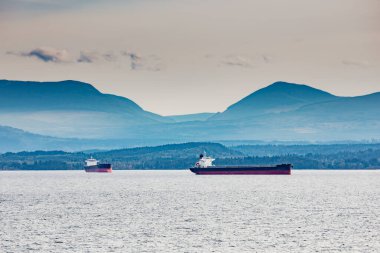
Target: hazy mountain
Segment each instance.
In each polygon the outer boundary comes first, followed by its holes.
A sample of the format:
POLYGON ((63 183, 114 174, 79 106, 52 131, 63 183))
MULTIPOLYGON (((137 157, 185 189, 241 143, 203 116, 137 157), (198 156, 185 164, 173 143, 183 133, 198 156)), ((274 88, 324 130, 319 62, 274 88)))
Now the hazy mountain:
POLYGON ((55 141, 55 138, 43 136, 26 132, 22 130, 4 126, 0 126, 0 152, 32 150, 42 149, 44 147, 53 148, 48 143, 55 141))
POLYGON ((30 82, 18 81, 0 80, 0 110, 5 111, 43 111, 47 110, 52 111, 58 110, 77 111, 88 111, 107 112, 127 114, 139 117, 153 118, 157 120, 163 120, 165 119, 149 112, 144 111, 142 108, 132 101, 126 98, 108 94, 104 94, 100 92, 91 85, 86 83, 71 80, 56 82, 30 82))
POLYGON ((162 122, 172 122, 172 120, 144 110, 134 102, 126 98, 108 94, 103 94, 89 84, 76 81, 46 82, 31 82, 0 80, 0 120, 1 124, 10 126, 45 135, 51 135, 63 137, 92 137, 101 138, 114 137, 123 132, 132 126, 150 124, 156 124, 162 122))
POLYGON ((31 133, 18 129, 4 126, 0 126, 0 153, 9 152, 29 151, 38 150, 55 150, 76 151, 83 150, 95 147, 100 148, 108 149, 118 147, 123 147, 120 142, 116 142, 115 140, 86 140, 78 139, 58 138, 40 135, 31 133))
POLYGON ((0 81, 0 92, 1 105, 0 114, 0 124, 14 127, 38 134, 59 137, 75 137, 79 141, 75 142, 59 139, 59 143, 65 143, 65 150, 70 150, 68 142, 89 149, 109 147, 129 147, 141 145, 158 145, 168 143, 238 140, 279 141, 327 141, 380 139, 380 92, 359 97, 339 97, 305 85, 278 82, 255 92, 229 107, 226 111, 213 115, 207 113, 164 117, 147 112, 130 100, 117 96, 102 94, 90 85, 72 81, 47 83, 0 81), (93 141, 84 140, 92 137, 93 141))
POLYGON ((91 150, 95 150, 99 151, 104 150, 108 150, 118 148, 129 148, 145 146, 158 145, 165 143, 177 143, 173 140, 156 138, 155 139, 143 138, 127 139, 123 138, 105 139, 94 139, 72 138, 60 138, 35 134, 29 132, 14 128, 0 125, 0 153, 41 150, 59 150, 72 152, 73 151, 84 151, 88 152, 91 150))
POLYGON ((214 139, 245 140, 249 139, 264 140, 320 141, 339 140, 361 140, 375 138, 380 138, 380 93, 376 93, 357 97, 339 97, 305 85, 301 85, 278 82, 255 92, 231 106, 225 111, 210 118, 207 122, 211 124, 203 124, 203 132, 208 132, 214 139), (211 125, 214 131, 206 131, 211 125))
POLYGON ((165 117, 171 119, 175 122, 180 122, 197 121, 204 121, 216 114, 214 113, 198 113, 196 114, 178 115, 167 116, 165 117))
POLYGON ((380 120, 380 92, 356 97, 339 97, 332 101, 320 102, 322 103, 309 104, 299 108, 294 113, 302 116, 323 117, 326 119, 343 120, 380 120))
POLYGON ((291 111, 299 108, 305 105, 317 103, 325 101, 331 101, 336 99, 337 97, 329 93, 305 85, 301 85, 283 82, 277 82, 253 93, 227 108, 224 112, 217 114, 209 120, 229 120, 243 118, 272 113, 281 113, 291 111))

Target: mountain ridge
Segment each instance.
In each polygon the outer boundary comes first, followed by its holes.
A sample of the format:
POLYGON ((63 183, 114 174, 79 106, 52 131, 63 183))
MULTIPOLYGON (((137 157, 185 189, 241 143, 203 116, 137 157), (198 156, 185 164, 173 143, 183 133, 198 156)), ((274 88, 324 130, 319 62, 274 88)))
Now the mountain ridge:
POLYGON ((280 113, 294 110, 304 105, 325 101, 334 100, 338 97, 327 92, 302 84, 296 84, 280 81, 279 81, 253 92, 230 106, 224 111, 210 118, 210 120, 229 120, 271 113, 280 113))
POLYGON ((53 82, 14 81, 8 80, 0 80, 0 109, 13 107, 12 110, 41 110, 59 110, 63 109, 67 110, 71 109, 76 110, 108 111, 112 105, 113 109, 119 109, 114 105, 122 106, 124 110, 132 112, 140 111, 144 110, 141 107, 131 100, 123 97, 110 94, 103 94, 90 84, 78 81, 68 80, 53 82))
POLYGON ((103 130, 106 129, 114 129, 115 134, 119 134, 129 127, 136 125, 156 124, 166 122, 173 122, 172 120, 157 114, 143 110, 139 105, 127 98, 110 94, 103 94, 90 84, 77 81, 69 80, 54 82, 43 82, 0 80, 0 122, 1 124, 39 134, 60 137, 83 137, 88 138, 111 137, 113 132, 103 130))
MULTIPOLYGON (((132 101, 125 98, 109 94, 102 94, 89 84, 84 83, 82 91, 89 92, 85 97, 90 99, 92 95, 96 98, 102 96, 113 101, 109 106, 107 110, 97 111, 86 110, 87 106, 78 110, 63 110, 55 108, 43 108, 50 111, 33 110, 17 111, 7 110, 7 106, 0 108, 0 123, 34 133, 63 138, 121 139, 138 140, 138 143, 148 143, 161 144, 179 142, 227 140, 253 140, 314 141, 380 139, 380 92, 354 97, 340 97, 309 86, 283 82, 277 82, 250 94, 229 107, 224 112, 213 114, 201 114, 169 116, 164 117, 144 110, 132 101), (120 100, 126 102, 126 107, 118 107, 120 100), (128 106, 132 102, 132 111, 128 106)), ((17 96, 18 104, 25 103, 23 99, 17 96)), ((74 85, 76 81, 65 81, 74 85)), ((8 97, 3 91, 2 98, 8 97)))

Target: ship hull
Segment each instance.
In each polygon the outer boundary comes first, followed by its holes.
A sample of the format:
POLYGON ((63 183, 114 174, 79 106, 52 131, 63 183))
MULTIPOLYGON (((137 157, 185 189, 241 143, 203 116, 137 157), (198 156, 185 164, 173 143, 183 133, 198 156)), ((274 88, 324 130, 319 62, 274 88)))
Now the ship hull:
POLYGON ((211 166, 204 168, 198 168, 194 167, 189 169, 193 172, 198 175, 290 175, 291 171, 292 165, 288 164, 281 164, 283 165, 269 166, 211 166))
POLYGON ((85 166, 85 171, 87 172, 91 172, 106 173, 110 173, 112 172, 112 168, 111 164, 97 164, 99 165, 91 166, 85 166))

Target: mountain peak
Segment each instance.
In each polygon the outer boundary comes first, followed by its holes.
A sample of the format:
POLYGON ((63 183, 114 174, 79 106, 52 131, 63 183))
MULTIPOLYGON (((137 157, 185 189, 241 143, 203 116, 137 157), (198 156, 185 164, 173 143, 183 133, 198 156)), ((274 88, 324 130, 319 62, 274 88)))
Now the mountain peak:
POLYGON ((24 81, 0 80, 0 111, 52 111, 57 110, 64 111, 91 111, 106 112, 137 115, 138 114, 146 114, 145 117, 152 118, 160 118, 151 113, 145 112, 142 108, 132 101, 123 97, 107 94, 103 94, 90 84, 84 82, 71 80, 40 82, 36 81, 24 81))
POLYGON ((268 86, 266 87, 275 86, 287 86, 285 85, 289 86, 293 86, 300 85, 302 84, 288 83, 290 82, 281 81, 277 81, 268 86))
POLYGON ((254 92, 227 108, 227 110, 222 113, 212 118, 215 119, 233 119, 256 116, 271 113, 279 113, 293 110, 305 105, 319 102, 332 100, 336 98, 334 95, 318 89, 305 85, 285 82, 283 81, 279 81, 254 92))
POLYGON ((0 90, 6 94, 19 96, 20 95, 27 95, 31 93, 37 92, 41 94, 45 94, 51 96, 57 95, 59 96, 64 95, 68 96, 72 95, 87 94, 89 93, 97 95, 101 94, 95 87, 90 84, 78 81, 71 80, 57 81, 42 82, 34 81, 22 81, 4 80, 0 80, 0 90))
POLYGON ((258 91, 252 93, 251 95, 259 92, 267 91, 286 92, 293 93, 300 92, 304 94, 302 95, 308 95, 308 93, 312 93, 314 95, 319 95, 323 94, 324 95, 333 96, 333 95, 327 92, 312 87, 304 84, 300 84, 292 83, 281 81, 277 81, 270 85, 258 90, 258 91))

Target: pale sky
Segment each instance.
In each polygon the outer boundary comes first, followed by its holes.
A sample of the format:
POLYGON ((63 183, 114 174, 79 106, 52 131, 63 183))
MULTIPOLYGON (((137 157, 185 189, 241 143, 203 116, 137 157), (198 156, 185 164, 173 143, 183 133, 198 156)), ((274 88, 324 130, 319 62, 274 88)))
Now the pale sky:
POLYGON ((380 91, 380 0, 184 0, 32 0, 0 0, 0 79, 48 81, 72 79, 91 83, 102 92, 116 94, 130 98, 146 110, 165 115, 223 111, 227 107, 256 90, 279 80, 307 84, 338 95, 347 96, 361 95, 380 91))

